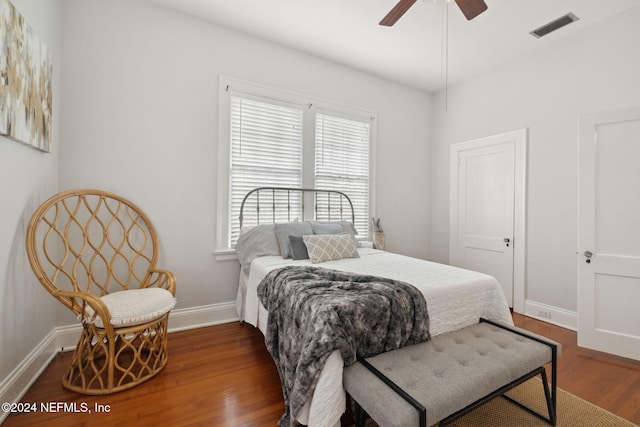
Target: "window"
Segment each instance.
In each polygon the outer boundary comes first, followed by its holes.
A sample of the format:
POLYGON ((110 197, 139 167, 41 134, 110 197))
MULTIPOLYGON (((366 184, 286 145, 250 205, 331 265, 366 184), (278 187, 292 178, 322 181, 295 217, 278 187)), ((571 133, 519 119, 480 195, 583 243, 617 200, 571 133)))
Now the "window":
MULTIPOLYGON (((375 132, 375 114, 369 112, 311 99, 299 95, 221 77, 220 124, 218 171, 218 249, 233 248, 240 232, 239 219, 240 206, 246 193, 255 187, 270 186, 316 188, 342 191, 351 198, 355 212, 355 225, 361 239, 367 239, 371 200, 371 158, 373 139, 375 132)), ((261 212, 245 207, 244 224, 255 224, 260 214, 260 222, 284 222, 302 218, 302 199, 283 201, 282 207, 288 203, 290 208, 275 212, 261 212)), ((318 200, 317 213, 319 219, 336 218, 335 212, 329 214, 326 202, 318 200)))
POLYGON ((351 120, 324 114, 317 113, 315 117, 315 165, 314 172, 316 188, 344 191, 350 198, 356 213, 355 226, 359 233, 360 238, 366 238, 368 233, 369 203, 369 137, 370 133, 369 124, 361 121, 351 120))
MULTIPOLYGON (((298 108, 254 100, 249 98, 231 95, 231 151, 229 200, 232 221, 230 232, 232 245, 237 239, 240 232, 239 220, 240 208, 244 195, 254 188, 267 185, 298 188, 302 186, 302 111, 298 108)), ((245 220, 247 224, 257 224, 255 209, 246 209, 245 220)), ((285 222, 289 218, 277 217, 277 222, 285 222)), ((296 206, 299 215, 302 213, 298 202, 296 206)))

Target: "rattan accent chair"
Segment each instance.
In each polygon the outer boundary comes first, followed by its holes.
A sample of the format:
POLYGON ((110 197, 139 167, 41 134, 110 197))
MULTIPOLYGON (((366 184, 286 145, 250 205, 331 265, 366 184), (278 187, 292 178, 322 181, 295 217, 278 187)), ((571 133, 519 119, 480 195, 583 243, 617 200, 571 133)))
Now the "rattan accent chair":
POLYGON ((175 279, 172 273, 157 269, 158 243, 155 231, 146 215, 131 202, 117 195, 105 191, 80 189, 60 193, 45 201, 33 214, 27 229, 26 248, 29 261, 40 283, 57 299, 76 314, 82 325, 81 335, 63 382, 65 388, 84 394, 101 395, 129 389, 151 378, 163 369, 167 362, 167 332, 169 311, 175 306, 175 279))

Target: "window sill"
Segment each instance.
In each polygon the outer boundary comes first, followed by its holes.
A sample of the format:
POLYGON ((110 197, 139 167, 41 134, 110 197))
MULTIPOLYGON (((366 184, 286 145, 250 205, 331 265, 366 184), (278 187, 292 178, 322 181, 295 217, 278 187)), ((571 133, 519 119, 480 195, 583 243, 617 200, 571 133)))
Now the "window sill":
POLYGON ((218 249, 220 250, 215 250, 213 251, 216 261, 223 261, 238 260, 237 254, 236 254, 235 250, 231 249, 218 249))

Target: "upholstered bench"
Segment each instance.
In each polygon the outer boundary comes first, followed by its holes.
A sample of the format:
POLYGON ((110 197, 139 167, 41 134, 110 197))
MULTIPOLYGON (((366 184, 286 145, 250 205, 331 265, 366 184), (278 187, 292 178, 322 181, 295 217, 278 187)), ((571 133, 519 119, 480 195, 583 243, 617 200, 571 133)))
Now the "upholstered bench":
POLYGON ((354 415, 357 427, 363 426, 368 415, 382 427, 427 427, 439 422, 442 427, 493 398, 501 395, 552 425, 556 424, 556 362, 561 347, 558 343, 520 329, 480 319, 478 324, 437 336, 426 342, 405 347, 359 361, 344 370, 343 386, 355 404, 354 415), (543 415, 504 395, 506 391, 539 374, 547 406, 548 416, 543 415), (551 390, 550 392, 544 366, 551 362, 551 390))

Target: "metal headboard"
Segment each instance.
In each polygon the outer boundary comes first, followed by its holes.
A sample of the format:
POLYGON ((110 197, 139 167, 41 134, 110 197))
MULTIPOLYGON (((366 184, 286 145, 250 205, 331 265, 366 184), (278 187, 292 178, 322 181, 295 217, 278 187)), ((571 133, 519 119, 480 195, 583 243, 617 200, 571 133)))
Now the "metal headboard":
POLYGON ((352 224, 355 224, 355 213, 351 199, 344 192, 333 190, 300 188, 278 187, 258 187, 248 192, 242 201, 240 208, 239 219, 241 229, 243 225, 245 204, 250 197, 256 197, 256 215, 259 224, 260 218, 260 194, 266 195, 270 195, 272 218, 275 223, 278 195, 283 195, 283 199, 286 200, 286 208, 288 221, 292 220, 292 214, 291 205, 292 195, 295 197, 300 196, 303 216, 305 212, 305 194, 312 194, 314 202, 314 219, 318 219, 318 208, 323 200, 326 204, 328 216, 328 220, 332 220, 331 216, 332 208, 332 195, 338 197, 333 199, 335 205, 337 199, 337 211, 339 214, 339 221, 349 217, 352 224), (349 216, 344 215, 344 211, 348 209, 351 211, 349 216))

